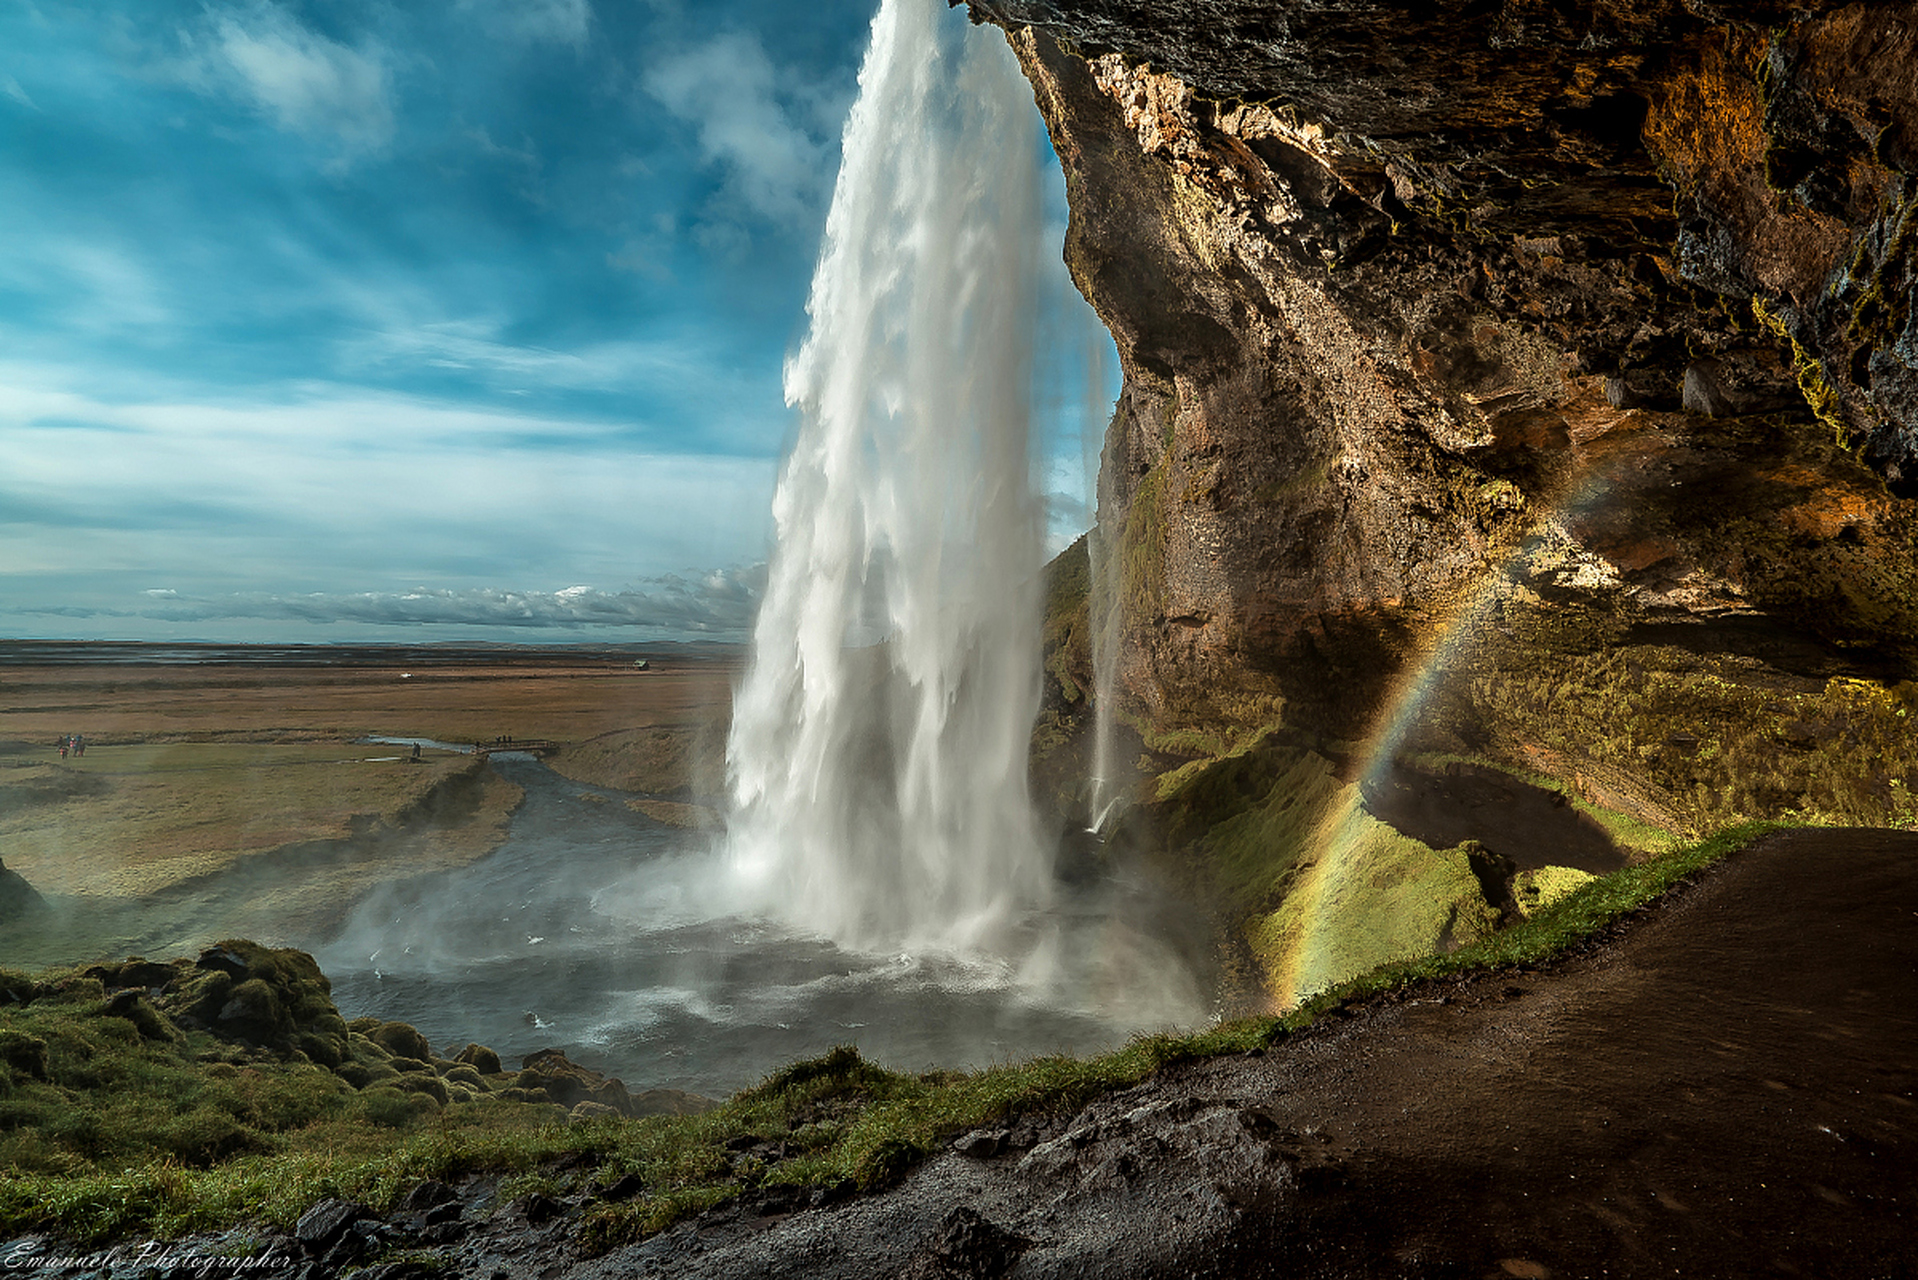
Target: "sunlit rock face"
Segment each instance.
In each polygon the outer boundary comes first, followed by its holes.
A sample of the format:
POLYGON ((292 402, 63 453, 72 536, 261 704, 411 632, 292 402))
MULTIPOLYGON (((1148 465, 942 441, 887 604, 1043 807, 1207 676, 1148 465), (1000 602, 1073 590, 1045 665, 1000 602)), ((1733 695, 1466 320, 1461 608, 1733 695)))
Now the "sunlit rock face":
MULTIPOLYGON (((1184 726, 1284 721, 1346 738, 1380 726, 1404 678, 1461 625, 1480 639, 1461 664, 1523 672, 1561 655, 1683 649, 1689 670, 1756 674, 1808 693, 1835 675, 1903 679, 1914 650, 1912 492, 1918 489, 1918 325, 1911 306, 1918 251, 1918 6, 1688 3, 1386 5, 1237 0, 1169 5, 1123 0, 970 0, 974 17, 1007 27, 1063 159, 1073 214, 1066 255, 1078 282, 1115 334, 1126 376, 1101 473, 1101 521, 1122 551, 1120 684, 1150 743, 1184 726)), ((1686 810, 1704 740, 1681 724, 1553 737, 1540 718, 1454 681, 1435 742, 1537 761, 1624 753, 1659 811, 1686 810)), ((1788 809, 1789 780, 1737 810, 1788 809)), ((1627 676, 1591 676, 1579 696, 1602 701, 1627 676)))

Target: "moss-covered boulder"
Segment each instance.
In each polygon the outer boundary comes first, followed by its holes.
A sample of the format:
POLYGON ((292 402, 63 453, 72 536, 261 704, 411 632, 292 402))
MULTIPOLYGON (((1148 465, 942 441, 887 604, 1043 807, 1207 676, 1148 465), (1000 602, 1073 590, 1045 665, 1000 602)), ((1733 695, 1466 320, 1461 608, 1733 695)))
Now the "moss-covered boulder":
POLYGON ((272 949, 247 940, 229 940, 205 951, 191 967, 175 978, 160 1001, 161 1007, 183 1025, 284 1053, 299 1052, 332 1066, 348 1057, 348 1028, 331 999, 331 985, 309 953, 291 949, 272 949))
POLYGON ((623 1115, 634 1115, 633 1101, 622 1082, 570 1061, 560 1050, 547 1049, 526 1057, 516 1083, 518 1088, 542 1093, 553 1102, 570 1109, 587 1100, 604 1105, 623 1115))
POLYGON ((1528 917, 1569 896, 1595 879, 1591 874, 1574 868, 1550 865, 1518 872, 1513 880, 1512 889, 1513 899, 1520 914, 1528 917))
POLYGON ((368 1038, 396 1057, 410 1059, 423 1064, 430 1063, 433 1056, 430 1045, 425 1036, 409 1024, 390 1020, 366 1033, 368 1038))
POLYGON ((497 1053, 491 1049, 470 1041, 455 1057, 456 1062, 469 1066, 482 1075, 497 1075, 503 1071, 503 1066, 497 1053))

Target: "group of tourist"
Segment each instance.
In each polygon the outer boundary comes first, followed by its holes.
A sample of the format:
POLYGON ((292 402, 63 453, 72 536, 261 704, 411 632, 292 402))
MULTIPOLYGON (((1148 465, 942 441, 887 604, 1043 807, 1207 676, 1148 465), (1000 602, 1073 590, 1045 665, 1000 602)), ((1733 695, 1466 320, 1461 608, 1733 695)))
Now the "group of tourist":
POLYGON ((58 747, 59 753, 62 758, 67 758, 70 754, 75 757, 84 756, 86 745, 83 736, 79 734, 65 735, 59 742, 58 747))

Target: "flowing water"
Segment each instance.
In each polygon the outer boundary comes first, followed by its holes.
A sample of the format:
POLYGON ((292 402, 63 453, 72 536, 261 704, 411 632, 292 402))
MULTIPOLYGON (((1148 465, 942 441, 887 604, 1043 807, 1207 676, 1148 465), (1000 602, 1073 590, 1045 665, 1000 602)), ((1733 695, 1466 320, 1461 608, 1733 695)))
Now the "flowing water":
POLYGON ((1056 1051, 1087 1052, 1112 1046, 1133 1032, 1189 1021, 1202 1005, 1177 951, 1177 925, 1162 918, 1163 900, 1143 885, 1111 880, 1058 901, 1045 925, 1060 947, 1034 976, 1032 947, 1024 971, 1001 959, 846 949, 812 933, 738 910, 728 861, 710 838, 657 823, 625 806, 626 794, 571 782, 529 757, 501 754, 492 765, 527 792, 502 848, 471 867, 386 885, 359 903, 340 932, 313 948, 344 1014, 410 1021, 441 1050, 477 1041, 497 1050, 511 1067, 540 1048, 559 1047, 575 1060, 617 1074, 635 1089, 669 1087, 716 1095, 753 1083, 783 1063, 847 1042, 896 1069, 982 1066, 1056 1051))
POLYGON ((779 539, 754 640, 754 661, 736 699, 729 753, 733 776, 732 849, 741 874, 771 910, 849 945, 970 951, 1002 944, 1005 926, 1047 902, 1051 854, 1036 828, 1025 788, 1028 740, 1039 702, 1038 635, 1044 511, 1031 492, 1028 426, 1040 213, 1038 153, 1029 90, 1002 40, 974 34, 938 0, 887 0, 877 15, 808 310, 811 332, 787 369, 787 394, 802 422, 774 504, 779 539))

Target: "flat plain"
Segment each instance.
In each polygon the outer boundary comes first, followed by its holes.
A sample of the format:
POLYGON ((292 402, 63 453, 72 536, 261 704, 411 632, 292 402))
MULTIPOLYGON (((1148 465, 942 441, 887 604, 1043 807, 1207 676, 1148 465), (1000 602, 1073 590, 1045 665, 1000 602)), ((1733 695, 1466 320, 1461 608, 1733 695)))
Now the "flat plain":
POLYGON ((447 656, 429 650, 351 651, 347 663, 304 654, 276 661, 88 662, 84 650, 62 662, 0 664, 0 859, 46 903, 0 925, 0 964, 52 964, 146 952, 173 954, 230 935, 286 945, 309 942, 373 883, 469 863, 498 846, 520 794, 469 749, 501 740, 554 742, 548 761, 561 774, 679 802, 715 788, 737 658, 732 650, 669 651, 639 669, 630 655, 555 652, 447 656), (428 739, 417 762, 409 745, 381 744, 376 738, 428 739), (78 734, 85 754, 61 753, 58 744, 78 734))

